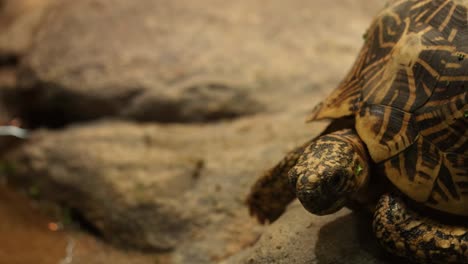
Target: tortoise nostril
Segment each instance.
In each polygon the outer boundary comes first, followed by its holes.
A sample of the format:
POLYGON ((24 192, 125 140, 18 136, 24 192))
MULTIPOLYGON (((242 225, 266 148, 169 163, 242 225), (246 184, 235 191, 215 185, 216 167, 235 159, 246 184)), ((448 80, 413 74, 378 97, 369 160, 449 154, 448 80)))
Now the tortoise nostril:
POLYGON ((311 202, 315 203, 315 202, 319 196, 315 194, 320 191, 316 189, 314 190, 312 190, 308 188, 302 188, 297 190, 297 195, 298 199, 302 202, 306 202, 307 203, 311 202))

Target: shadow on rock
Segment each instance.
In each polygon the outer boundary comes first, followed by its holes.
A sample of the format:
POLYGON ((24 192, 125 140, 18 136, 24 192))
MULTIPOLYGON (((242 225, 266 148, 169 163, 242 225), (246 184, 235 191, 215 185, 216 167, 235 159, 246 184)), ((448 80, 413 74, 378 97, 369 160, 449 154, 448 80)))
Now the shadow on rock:
POLYGON ((391 256, 380 247, 372 231, 372 215, 365 213, 352 213, 336 219, 324 225, 320 230, 318 236, 318 240, 315 249, 315 253, 318 264, 363 263, 377 263, 388 264, 395 263, 410 264, 410 262, 406 262, 402 259, 391 256))

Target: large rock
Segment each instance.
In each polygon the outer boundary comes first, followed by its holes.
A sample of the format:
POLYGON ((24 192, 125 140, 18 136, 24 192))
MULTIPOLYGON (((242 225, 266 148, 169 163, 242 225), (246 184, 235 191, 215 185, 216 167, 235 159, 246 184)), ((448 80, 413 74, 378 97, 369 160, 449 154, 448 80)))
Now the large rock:
POLYGON ((188 225, 186 213, 182 205, 171 200, 171 195, 177 194, 182 196, 187 189, 192 188, 200 164, 195 156, 179 154, 165 146, 154 146, 151 142, 153 136, 137 127, 126 126, 94 127, 90 129, 71 129, 56 133, 48 132, 35 134, 32 139, 33 145, 26 144, 18 155, 9 155, 16 160, 9 166, 15 168, 14 172, 23 177, 48 198, 64 203, 68 206, 79 210, 99 231, 105 237, 124 243, 129 243, 141 248, 155 248, 159 250, 173 249, 188 225))
POLYGON ((311 1, 297 0, 285 2, 280 0, 268 1, 236 1, 227 3, 216 0, 197 1, 183 0, 169 1, 84 0, 80 1, 62 1, 51 9, 36 35, 35 44, 24 61, 19 78, 19 99, 14 104, 21 115, 35 125, 59 126, 70 122, 109 116, 117 116, 140 120, 150 120, 168 122, 184 122, 223 119, 254 113, 264 108, 275 110, 294 107, 309 98, 318 94, 317 90, 323 88, 327 91, 341 78, 355 57, 362 42, 361 36, 369 23, 370 18, 382 4, 378 1, 311 1), (202 95, 204 88, 192 88, 200 85, 206 87, 223 87, 209 96, 202 95), (242 85, 233 84, 228 80, 234 80, 242 85), (205 82, 197 83, 201 77, 205 82))
POLYGON ((251 186, 261 171, 272 165, 289 149, 322 130, 326 123, 317 123, 312 127, 303 123, 304 115, 280 114, 274 115, 261 115, 229 123, 225 122, 209 125, 149 125, 115 122, 103 122, 77 126, 58 131, 34 131, 30 140, 7 156, 10 177, 9 182, 37 190, 36 195, 48 200, 53 200, 80 212, 83 218, 107 240, 115 242, 120 245, 160 251, 172 250, 175 263, 202 263, 217 262, 234 254, 255 242, 262 228, 254 219, 249 217, 244 200, 251 186))
POLYGON ((240 263, 253 264, 287 263, 304 264, 346 264, 350 263, 373 264, 407 263, 399 259, 389 256, 378 244, 372 233, 371 215, 366 213, 362 214, 356 214, 344 209, 332 215, 322 216, 315 216, 308 213, 297 201, 288 208, 284 215, 266 229, 259 240, 254 246, 223 262, 223 264, 236 264, 240 263))

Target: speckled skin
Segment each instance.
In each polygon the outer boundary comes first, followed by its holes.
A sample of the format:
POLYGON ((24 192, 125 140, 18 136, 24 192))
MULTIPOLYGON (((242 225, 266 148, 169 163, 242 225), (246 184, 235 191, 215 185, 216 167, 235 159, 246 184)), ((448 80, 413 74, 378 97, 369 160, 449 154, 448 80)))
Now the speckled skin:
POLYGON ((289 172, 288 176, 292 187, 295 188, 297 196, 305 208, 310 212, 317 215, 324 215, 333 213, 342 208, 348 200, 366 186, 369 179, 369 159, 367 155, 362 142, 354 130, 350 129, 344 129, 322 136, 308 144, 296 164, 289 172))
POLYGON ((417 262, 424 263, 468 263, 468 230, 466 224, 460 223, 456 223, 449 225, 435 220, 437 217, 429 218, 424 216, 408 208, 408 207, 398 195, 393 195, 385 194, 380 199, 374 215, 373 227, 376 236, 384 247, 388 250, 397 255, 407 257, 417 262))

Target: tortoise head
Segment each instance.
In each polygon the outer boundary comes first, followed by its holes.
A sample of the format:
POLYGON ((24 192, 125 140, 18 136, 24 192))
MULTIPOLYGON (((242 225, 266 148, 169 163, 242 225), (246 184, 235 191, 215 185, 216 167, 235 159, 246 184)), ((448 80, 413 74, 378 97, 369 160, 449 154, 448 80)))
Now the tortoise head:
POLYGON ((320 137, 307 146, 295 166, 289 172, 289 179, 292 186, 296 190, 296 195, 304 207, 310 212, 317 215, 324 215, 334 213, 344 206, 348 198, 359 191, 367 182, 369 173, 367 156, 362 142, 354 131, 350 130, 344 130, 320 137))

